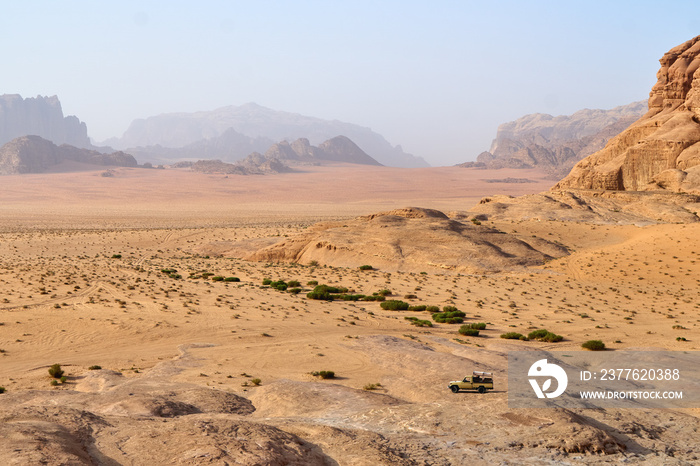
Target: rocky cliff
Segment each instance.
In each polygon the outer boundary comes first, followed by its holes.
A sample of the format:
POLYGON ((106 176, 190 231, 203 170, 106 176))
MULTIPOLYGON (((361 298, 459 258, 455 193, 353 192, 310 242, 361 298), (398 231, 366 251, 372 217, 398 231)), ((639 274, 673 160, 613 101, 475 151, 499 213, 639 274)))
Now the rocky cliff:
POLYGON ((581 110, 571 115, 554 116, 546 114, 531 114, 499 126, 498 131, 489 151, 480 153, 476 162, 469 162, 459 165, 464 167, 503 168, 528 168, 539 167, 550 173, 558 179, 566 175, 579 160, 603 148, 608 140, 621 132, 646 112, 646 102, 637 102, 631 104, 614 108, 610 110, 590 109, 581 110))
POLYGON ((74 116, 64 116, 60 101, 56 96, 46 97, 41 96, 23 99, 20 95, 12 94, 0 95, 0 146, 18 137, 28 135, 36 135, 60 145, 67 144, 78 147, 87 148, 92 147, 87 134, 87 126, 74 116))
MULTIPOLYGON (((138 154, 144 154, 145 150, 160 146, 160 160, 174 159, 181 156, 167 149, 180 148, 194 144, 227 147, 230 153, 239 152, 247 154, 251 152, 249 147, 242 150, 237 149, 236 141, 217 142, 226 131, 232 128, 237 132, 249 138, 269 141, 268 146, 274 141, 293 140, 300 138, 307 138, 311 144, 318 144, 342 133, 353 141, 365 152, 382 164, 392 166, 414 167, 429 166, 422 158, 405 153, 400 146, 392 146, 384 137, 368 128, 335 120, 330 121, 298 114, 273 110, 252 103, 239 106, 229 106, 206 112, 165 114, 144 119, 134 120, 122 137, 108 140, 103 143, 122 149, 140 147, 138 154)), ((228 161, 239 160, 243 156, 236 158, 225 157, 221 152, 215 156, 228 161)), ((255 151, 265 150, 256 146, 255 151)))
POLYGON ((661 66, 657 74, 657 83, 652 87, 648 103, 648 112, 623 132, 610 140, 605 148, 580 161, 566 178, 558 183, 552 190, 577 189, 597 189, 627 191, 667 190, 677 192, 700 193, 700 71, 700 35, 670 50, 660 60, 661 66))
POLYGON ((31 173, 41 173, 65 161, 72 161, 95 165, 135 167, 137 163, 133 156, 120 152, 115 152, 111 154, 103 154, 93 150, 80 148, 65 144, 58 146, 51 142, 38 136, 24 136, 12 140, 0 147, 0 175, 31 173))

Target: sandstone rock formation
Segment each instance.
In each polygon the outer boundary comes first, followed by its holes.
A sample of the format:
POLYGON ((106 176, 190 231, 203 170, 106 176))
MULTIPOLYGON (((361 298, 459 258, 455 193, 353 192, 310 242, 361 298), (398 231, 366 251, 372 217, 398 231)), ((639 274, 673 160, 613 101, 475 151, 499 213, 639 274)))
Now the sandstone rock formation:
POLYGON ((276 158, 267 156, 254 152, 242 161, 234 164, 223 162, 219 160, 202 160, 192 163, 180 163, 173 166, 173 168, 178 168, 189 167, 194 171, 202 173, 212 174, 216 173, 245 175, 258 174, 281 173, 292 171, 289 167, 276 158))
POLYGON ((552 190, 579 189, 597 189, 623 191, 666 190, 675 192, 700 193, 700 75, 697 71, 700 66, 700 35, 670 50, 660 60, 661 66, 657 74, 657 83, 653 86, 648 103, 648 112, 626 130, 609 141, 605 148, 579 162, 567 177, 558 183, 552 190))
POLYGON ((93 148, 87 135, 87 126, 75 116, 64 116, 58 96, 29 98, 23 99, 20 95, 12 94, 0 95, 0 146, 18 137, 28 135, 37 135, 58 145, 67 144, 82 148, 93 148))
POLYGON ((302 234, 257 251, 248 259, 262 261, 308 263, 312 261, 327 265, 353 267, 370 264, 383 270, 423 271, 427 269, 440 269, 455 272, 477 273, 516 269, 524 266, 539 265, 552 258, 567 255, 565 248, 539 238, 523 239, 474 222, 461 222, 449 219, 444 213, 435 210, 410 207, 375 214, 340 223, 322 223, 314 225, 302 234))
POLYGON ((95 165, 134 167, 138 164, 132 155, 121 152, 115 152, 111 154, 103 154, 93 150, 79 148, 65 144, 58 146, 38 136, 24 136, 15 139, 0 147, 0 175, 31 173, 40 173, 66 161, 71 161, 95 165))
MULTIPOLYGON (((262 152, 274 141, 308 138, 312 144, 317 144, 341 134, 351 139, 364 151, 383 165, 406 167, 424 167, 429 165, 421 158, 405 153, 400 146, 393 146, 380 135, 368 128, 335 120, 330 121, 287 112, 277 111, 252 103, 239 106, 229 106, 206 112, 166 114, 133 121, 122 137, 108 140, 105 144, 143 156, 146 151, 152 150, 161 154, 161 160, 183 158, 169 154, 172 148, 181 148, 189 145, 218 146, 218 154, 209 153, 206 158, 217 158, 232 162, 253 151, 262 152), (231 128, 253 141, 266 139, 268 143, 264 148, 258 147, 242 150, 237 147, 238 142, 223 134, 231 128), (240 157, 228 158, 222 152, 224 146, 230 152, 243 153, 240 157), (130 149, 136 147, 141 148, 135 152, 130 149)), ((251 141, 243 141, 246 147, 251 141)))
POLYGON ((276 144, 273 144, 264 155, 269 158, 275 158, 284 161, 310 162, 331 161, 369 165, 381 165, 381 164, 361 150, 355 143, 345 136, 340 135, 332 138, 324 142, 317 147, 311 145, 308 139, 304 138, 298 139, 290 144, 286 140, 276 144))
POLYGON ((607 110, 581 110, 571 115, 554 116, 546 114, 532 114, 499 126, 497 135, 491 146, 490 151, 480 153, 475 162, 467 162, 458 166, 495 169, 504 168, 525 168, 540 167, 558 178, 566 175, 579 160, 603 148, 608 140, 618 134, 646 112, 646 102, 637 102, 607 110))

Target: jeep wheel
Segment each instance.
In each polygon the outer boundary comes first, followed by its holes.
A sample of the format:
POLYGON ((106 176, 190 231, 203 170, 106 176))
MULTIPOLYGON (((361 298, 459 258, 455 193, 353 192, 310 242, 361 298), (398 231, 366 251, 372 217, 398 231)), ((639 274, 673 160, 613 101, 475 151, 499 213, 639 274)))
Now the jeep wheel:
POLYGON ((453 393, 457 393, 459 391, 459 387, 456 385, 454 385, 450 387, 453 393))
POLYGON ((486 390, 484 386, 479 386, 478 388, 478 392, 481 394, 483 394, 486 390))

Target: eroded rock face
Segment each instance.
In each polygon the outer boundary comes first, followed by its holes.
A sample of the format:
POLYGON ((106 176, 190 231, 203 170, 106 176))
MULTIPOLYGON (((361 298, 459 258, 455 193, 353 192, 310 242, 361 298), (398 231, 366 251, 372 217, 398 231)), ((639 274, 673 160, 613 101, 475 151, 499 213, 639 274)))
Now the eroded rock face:
POLYGON ((567 177, 554 186, 552 190, 579 189, 598 189, 624 191, 670 190, 675 192, 700 193, 700 75, 697 71, 700 66, 700 35, 670 50, 660 59, 661 67, 657 74, 657 83, 653 86, 648 103, 649 110, 645 115, 620 134, 609 141, 606 147, 578 163, 567 177))

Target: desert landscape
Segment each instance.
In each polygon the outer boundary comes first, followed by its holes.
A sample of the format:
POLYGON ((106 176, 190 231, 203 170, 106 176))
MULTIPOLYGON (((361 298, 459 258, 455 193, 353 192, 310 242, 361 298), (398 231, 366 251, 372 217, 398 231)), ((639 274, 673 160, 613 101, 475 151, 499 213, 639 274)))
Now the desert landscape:
POLYGON ((512 351, 578 351, 597 340, 609 353, 624 350, 697 352, 700 348, 700 104, 700 35, 665 53, 644 114, 637 103, 607 111, 581 111, 570 117, 531 115, 501 126, 491 151, 459 166, 432 167, 367 128, 280 112, 253 105, 136 120, 113 147, 92 145, 84 122, 63 115, 58 98, 0 96, 0 115, 14 115, 0 133, 0 379, 0 463, 10 465, 144 465, 189 464, 248 465, 698 464, 700 409, 509 408, 508 357, 512 351), (447 384, 476 371, 493 374, 494 390, 452 393, 447 384), (245 124, 254 120, 271 130, 268 136, 256 134, 245 124), (165 147, 161 138, 174 135, 181 139, 179 147, 165 147), (310 143, 302 131, 316 132, 310 143), (230 122, 251 133, 235 132, 230 122))
POLYGON ((5 464, 427 464, 646 461, 695 463, 698 411, 590 410, 508 410, 507 405, 507 351, 518 349, 580 349, 581 342, 600 338, 611 350, 635 348, 697 350, 697 276, 700 271, 699 223, 572 221, 538 218, 492 219, 479 211, 479 198, 486 195, 536 196, 550 185, 543 172, 438 168, 400 169, 339 164, 268 176, 205 175, 178 170, 113 169, 114 176, 102 177, 99 170, 4 177, 2 187, 2 323, 0 333, 3 430, 0 452, 5 464), (369 295, 388 289, 387 297, 415 305, 454 306, 466 313, 465 323, 486 322, 478 338, 460 335, 459 325, 433 322, 428 311, 384 311, 378 302, 307 299, 316 283, 348 288, 349 293, 369 295), (533 256, 525 263, 505 259, 494 250, 478 249, 477 262, 460 244, 493 230, 510 241, 531 245, 533 256), (486 394, 449 392, 446 383, 474 370, 494 372, 497 387, 486 394), (437 238, 448 250, 441 253, 425 243, 436 222, 459 222, 464 240, 437 238), (272 256, 276 242, 314 242, 310 256, 281 261, 272 256), (543 327, 565 338, 557 343, 501 339, 504 332, 528 333, 543 327), (263 285, 264 280, 299 282, 299 295, 263 285), (65 373, 66 381, 52 387, 48 368, 57 362, 65 373), (402 261, 390 255, 397 234, 401 232, 402 261), (431 321, 432 327, 416 327, 408 317, 431 321), (312 373, 332 370, 336 377, 324 380, 312 373), (492 182, 517 176, 533 183, 492 182), (351 232, 332 236, 338 227, 351 232))

